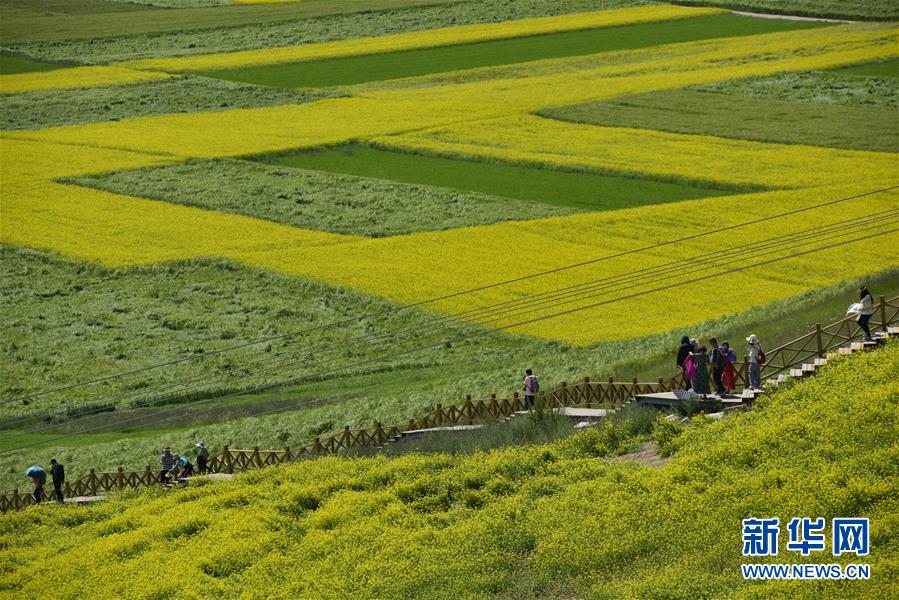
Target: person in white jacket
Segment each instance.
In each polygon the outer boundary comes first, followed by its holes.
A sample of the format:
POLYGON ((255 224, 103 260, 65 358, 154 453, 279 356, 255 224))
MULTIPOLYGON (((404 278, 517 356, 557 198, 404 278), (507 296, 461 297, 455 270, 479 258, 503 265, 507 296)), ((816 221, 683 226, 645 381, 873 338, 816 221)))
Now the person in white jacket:
POLYGON ((745 340, 748 342, 749 362, 749 389, 761 389, 761 363, 765 361, 763 360, 764 353, 760 343, 756 335, 752 334, 745 340))
POLYGON ((857 321, 859 327, 864 331, 864 341, 871 341, 872 339, 869 324, 870 317, 875 313, 873 297, 865 285, 858 289, 860 293, 859 307, 857 321))

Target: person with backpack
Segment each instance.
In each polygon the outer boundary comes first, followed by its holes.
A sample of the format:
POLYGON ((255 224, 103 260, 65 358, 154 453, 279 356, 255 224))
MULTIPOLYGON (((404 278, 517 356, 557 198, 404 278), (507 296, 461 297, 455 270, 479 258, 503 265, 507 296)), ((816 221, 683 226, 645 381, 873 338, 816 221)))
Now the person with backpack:
POLYGON ((765 364, 766 360, 766 356, 756 335, 752 334, 747 339, 749 346, 749 389, 761 389, 761 366, 765 364))
POLYGON ((709 361, 713 379, 716 387, 716 395, 720 397, 724 395, 725 391, 724 385, 722 380, 725 364, 725 360, 722 349, 720 348, 716 338, 710 338, 709 342, 712 348, 709 352, 709 361))
MULTIPOLYGON (((682 336, 680 346, 677 353, 676 362, 676 367, 682 370, 685 382, 685 390, 689 390, 692 388, 691 375, 687 373, 689 367, 684 363, 693 351, 693 346, 691 343, 689 336, 682 336)), ((692 358, 689 362, 692 363, 692 358)))
POLYGON ((875 311, 873 297, 865 285, 859 288, 860 297, 858 305, 858 310, 857 323, 864 333, 863 340, 867 342, 873 339, 870 331, 869 320, 875 311))
POLYGON ((537 376, 533 374, 532 368, 527 368, 525 372, 526 376, 524 380, 523 388, 525 400, 525 406, 527 410, 531 410, 534 406, 535 397, 539 389, 539 382, 537 376))
POLYGON ((50 462, 51 463, 51 467, 50 471, 55 494, 58 503, 64 503, 64 497, 62 489, 65 479, 64 466, 58 463, 56 459, 52 458, 50 462))

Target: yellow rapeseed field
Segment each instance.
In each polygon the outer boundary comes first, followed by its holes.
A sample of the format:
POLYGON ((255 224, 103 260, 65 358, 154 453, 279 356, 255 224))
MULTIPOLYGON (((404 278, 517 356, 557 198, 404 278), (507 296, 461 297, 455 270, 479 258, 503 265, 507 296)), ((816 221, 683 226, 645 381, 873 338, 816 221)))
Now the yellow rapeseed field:
POLYGON ((509 118, 463 123, 448 127, 402 135, 375 138, 375 143, 404 150, 529 163, 551 167, 583 168, 639 175, 646 174, 677 180, 745 186, 759 185, 771 188, 802 187, 853 182, 862 171, 871 179, 887 179, 899 172, 899 154, 847 150, 790 144, 781 144, 736 140, 711 136, 679 134, 641 129, 593 126, 552 120, 531 115, 523 115, 509 118))
POLYGON ((102 87, 107 86, 128 84, 167 78, 171 76, 164 73, 137 70, 118 66, 85 66, 45 71, 0 75, 0 94, 9 94, 56 89, 102 87))
MULTIPOLYGON (((750 142, 555 122, 527 114, 536 109, 657 89, 792 70, 824 68, 897 56, 896 29, 877 25, 852 25, 702 42, 533 63, 351 88, 353 96, 298 105, 162 116, 3 134, 4 161, 2 241, 120 267, 198 256, 220 256, 253 266, 366 291, 400 302, 416 301, 694 233, 713 223, 724 225, 870 189, 896 176, 896 155, 750 142), (53 180, 85 173, 138 167, 195 157, 235 156, 340 143, 362 139, 414 151, 443 152, 696 181, 793 189, 519 223, 511 223, 374 240, 322 233, 249 218, 64 185, 53 180), (865 182, 852 182, 857 173, 865 173, 865 182)), ((717 280, 693 285, 689 292, 676 288, 517 329, 523 333, 580 344, 656 333, 793 296, 806 290, 899 265, 896 233, 879 241, 878 263, 863 243, 727 276, 726 286, 738 292, 721 296, 717 280), (713 304, 699 299, 720 296, 713 304)), ((721 248, 742 249, 767 236, 898 206, 899 197, 894 192, 815 214, 815 222, 805 215, 595 266, 431 306, 437 312, 455 312, 612 275, 627 275, 635 270, 721 248)), ((484 325, 497 326, 547 314, 545 310, 484 325)), ((598 303, 624 293, 620 290, 595 297, 598 303)), ((632 292, 641 294, 652 288, 639 283, 632 292)))
POLYGON ((477 24, 374 37, 235 52, 160 59, 144 59, 121 63, 125 67, 172 72, 187 72, 300 62, 469 43, 560 32, 687 18, 724 12, 720 9, 698 8, 686 8, 669 5, 652 6, 526 19, 496 23, 477 24))
MULTIPOLYGON (((295 248, 243 254, 238 259, 254 266, 317 279, 387 297, 398 302, 414 302, 554 268, 640 248, 705 231, 712 224, 723 227, 865 191, 881 183, 866 181, 864 186, 842 186, 730 196, 622 210, 379 239, 366 239, 321 249, 295 248)), ((789 297, 817 287, 836 284, 851 273, 876 272, 899 266, 899 232, 874 241, 846 246, 691 285, 689 289, 677 288, 518 328, 513 331, 580 344, 648 335, 714 318, 789 297), (723 285, 730 293, 720 294, 723 285)), ((634 271, 723 249, 742 251, 763 239, 899 207, 899 191, 892 192, 789 217, 597 264, 433 304, 432 309, 450 314, 612 276, 624 276, 624 284, 606 288, 592 299, 597 302, 648 290, 671 281, 637 283, 632 276, 634 271)), ((497 327, 577 305, 573 303, 488 324, 497 327)), ((712 263, 696 277, 753 261, 712 263)))

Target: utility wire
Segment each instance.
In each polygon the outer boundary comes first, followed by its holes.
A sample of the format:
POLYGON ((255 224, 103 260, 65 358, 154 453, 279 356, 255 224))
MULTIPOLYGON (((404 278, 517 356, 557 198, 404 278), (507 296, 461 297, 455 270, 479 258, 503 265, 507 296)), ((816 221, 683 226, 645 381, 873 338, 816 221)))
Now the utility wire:
POLYGON ((335 321, 301 330, 257 339, 198 355, 188 356, 109 375, 37 392, 30 393, 1 401, 0 405, 30 399, 143 372, 221 354, 246 347, 306 334, 328 328, 342 326, 356 321, 406 310, 473 293, 581 267, 592 264, 688 241, 821 208, 896 189, 899 184, 829 201, 732 225, 705 231, 692 235, 581 262, 460 291, 449 294, 342 320, 335 321))
MULTIPOLYGON (((726 258, 729 264, 780 251, 777 247, 787 245, 791 250, 816 241, 828 233, 836 233, 836 237, 844 236, 861 227, 868 228, 879 222, 894 220, 899 211, 894 209, 807 230, 759 241, 735 251, 728 249, 690 257, 661 265, 601 279, 596 282, 588 282, 562 288, 563 294, 558 290, 535 294, 536 302, 531 298, 500 303, 500 305, 515 305, 500 311, 487 311, 487 315, 467 324, 479 325, 534 312, 543 307, 553 308, 578 301, 583 298, 594 296, 597 290, 638 286, 642 280, 658 281, 689 273, 707 270, 718 265, 711 258, 726 258), (629 277, 640 272, 648 273, 640 277, 629 277), (797 242, 812 239, 802 244, 797 242), (566 297, 565 303, 558 301, 566 297)), ((331 349, 309 353, 320 357, 343 349, 349 343, 344 342, 331 349)), ((201 378, 200 382, 186 388, 167 389, 165 393, 183 393, 203 385, 201 378)), ((227 372, 227 378, 246 377, 242 372, 254 362, 237 370, 227 372)), ((398 331, 359 337, 383 337, 396 338, 398 331)), ((271 357, 254 363, 286 362, 290 357, 276 360, 271 357)), ((428 329, 417 326, 405 330, 417 332, 419 338, 428 329)), ((471 310, 441 320, 460 320, 460 315, 471 314, 471 310)), ((33 420, 37 417, 33 414, 23 416, 22 420, 33 420)), ((255 377, 271 373, 271 370, 249 375, 255 377)), ((108 408, 101 406, 94 412, 104 412, 108 408)), ((485 312, 483 307, 474 311, 485 312)), ((359 347, 355 340, 349 341, 359 347)), ((4 426, 11 426, 8 420, 4 426)), ((378 343, 388 343, 388 339, 378 343)), ((285 369, 276 369, 276 373, 285 369)))
MULTIPOLYGON (((831 249, 897 232, 899 227, 885 231, 869 234, 863 236, 789 254, 700 276, 647 290, 633 293, 545 315, 514 323, 501 325, 491 329, 474 333, 471 337, 479 337, 512 328, 531 324, 576 313, 582 311, 671 289, 774 263, 831 249)), ((1 450, 0 455, 30 447, 37 446, 116 426, 143 418, 143 416, 109 424, 1 450)), ((201 401, 196 404, 282 387, 293 384, 299 379, 289 379, 283 381, 262 385, 249 392, 237 392, 201 401)), ((330 371, 339 371, 389 358, 393 358, 439 346, 442 342, 436 344, 404 350, 388 356, 365 360, 353 365, 346 365, 330 371)))

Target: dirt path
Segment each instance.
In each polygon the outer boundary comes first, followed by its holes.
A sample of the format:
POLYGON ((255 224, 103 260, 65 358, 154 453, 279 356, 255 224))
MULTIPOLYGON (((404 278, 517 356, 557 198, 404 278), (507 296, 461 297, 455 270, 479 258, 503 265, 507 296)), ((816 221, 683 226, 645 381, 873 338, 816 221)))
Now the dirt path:
POLYGON ((639 451, 615 457, 608 459, 609 462, 618 462, 633 461, 638 463, 643 466, 650 467, 659 467, 668 462, 669 458, 661 456, 655 443, 651 443, 639 451))
POLYGON ((784 20, 799 21, 821 22, 830 23, 851 23, 855 22, 850 20, 832 19, 785 15, 739 11, 730 11, 734 14, 744 16, 749 16, 759 18, 784 20))

